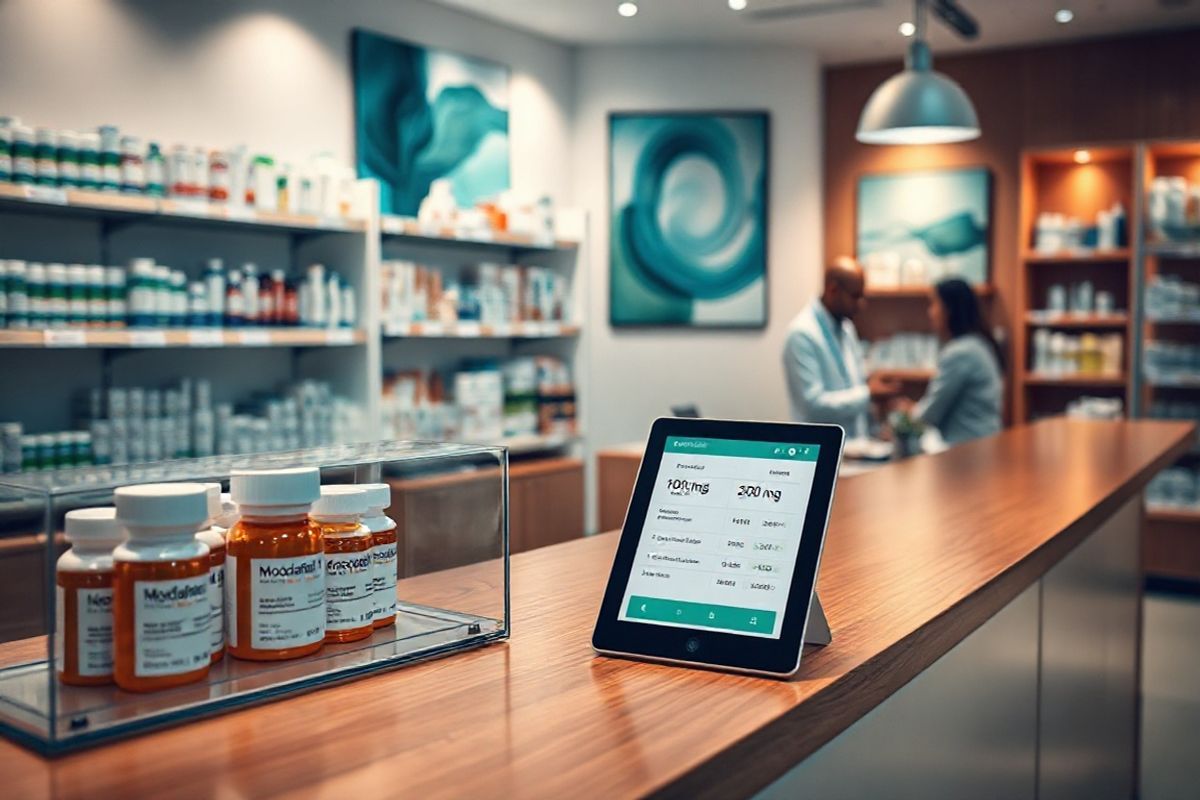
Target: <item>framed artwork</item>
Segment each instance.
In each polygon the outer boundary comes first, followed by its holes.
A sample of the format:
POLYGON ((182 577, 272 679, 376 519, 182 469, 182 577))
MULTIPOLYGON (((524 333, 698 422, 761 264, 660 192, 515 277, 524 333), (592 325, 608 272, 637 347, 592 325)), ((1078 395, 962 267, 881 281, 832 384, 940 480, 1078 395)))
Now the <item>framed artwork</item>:
POLYGON ((868 175, 861 177, 858 184, 856 245, 858 258, 867 272, 868 282, 877 285, 931 284, 944 277, 959 277, 974 285, 986 283, 990 275, 991 203, 991 174, 985 167, 971 167, 868 175))
POLYGON ((480 200, 494 197, 510 186, 509 99, 509 70, 506 66, 434 48, 427 48, 356 28, 351 43, 355 109, 356 164, 359 177, 377 179, 380 184, 382 212, 414 217, 434 180, 447 179, 459 208, 471 208, 480 200))
POLYGON ((671 326, 701 328, 763 328, 767 322, 767 275, 766 270, 769 155, 769 116, 760 110, 668 113, 614 113, 609 116, 610 240, 610 321, 613 326, 671 326))

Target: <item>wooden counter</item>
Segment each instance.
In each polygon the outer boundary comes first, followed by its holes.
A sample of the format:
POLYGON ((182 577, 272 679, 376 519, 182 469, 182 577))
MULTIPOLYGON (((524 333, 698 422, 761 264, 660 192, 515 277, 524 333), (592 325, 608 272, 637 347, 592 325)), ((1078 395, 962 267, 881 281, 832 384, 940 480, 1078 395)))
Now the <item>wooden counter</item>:
POLYGON ((842 483, 836 500, 818 588, 835 634, 832 646, 806 652, 798 679, 783 682, 594 657, 588 645, 616 538, 610 534, 521 554, 512 561, 513 638, 511 642, 49 761, 11 744, 0 744, 0 767, 7 797, 205 796, 440 797, 614 797, 655 793, 681 797, 746 795, 761 790, 905 686, 1036 582, 1138 493, 1151 476, 1190 444, 1191 425, 1154 422, 1097 423, 1056 420, 1010 431, 936 456, 910 460, 842 483))

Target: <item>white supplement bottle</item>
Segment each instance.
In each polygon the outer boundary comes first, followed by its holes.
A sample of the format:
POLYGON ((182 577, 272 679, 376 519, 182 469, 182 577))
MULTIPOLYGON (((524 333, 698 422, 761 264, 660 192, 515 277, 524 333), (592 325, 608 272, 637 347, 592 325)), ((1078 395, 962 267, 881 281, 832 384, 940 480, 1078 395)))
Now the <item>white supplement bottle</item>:
POLYGON ((124 534, 116 520, 114 507, 69 510, 65 517, 65 537, 72 547, 58 559, 56 573, 56 600, 55 657, 59 678, 65 683, 73 685, 104 685, 112 682, 113 615, 112 611, 113 551, 124 539, 124 534))
POLYGON ((207 517, 206 488, 200 483, 143 484, 116 489, 115 495, 116 518, 129 538, 114 550, 114 681, 126 691, 152 691, 203 680, 208 674, 210 658, 208 583, 210 562, 209 547, 194 538, 207 517))
POLYGON ((361 521, 372 534, 373 595, 374 599, 373 627, 377 629, 395 624, 397 611, 397 523, 383 513, 391 504, 391 487, 387 484, 367 484, 362 486, 367 493, 368 511, 361 521))

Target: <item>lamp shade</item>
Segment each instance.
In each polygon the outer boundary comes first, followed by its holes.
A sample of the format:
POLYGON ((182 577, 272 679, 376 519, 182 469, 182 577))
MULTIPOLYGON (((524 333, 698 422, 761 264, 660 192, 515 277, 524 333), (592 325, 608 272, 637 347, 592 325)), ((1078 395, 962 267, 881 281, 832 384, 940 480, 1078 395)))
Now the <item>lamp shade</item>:
POLYGON ((977 138, 980 134, 978 119, 970 99, 961 87, 948 77, 932 70, 928 50, 923 42, 914 42, 904 71, 890 78, 876 88, 864 107, 859 123, 856 138, 861 142, 872 144, 929 144, 959 142, 977 138))

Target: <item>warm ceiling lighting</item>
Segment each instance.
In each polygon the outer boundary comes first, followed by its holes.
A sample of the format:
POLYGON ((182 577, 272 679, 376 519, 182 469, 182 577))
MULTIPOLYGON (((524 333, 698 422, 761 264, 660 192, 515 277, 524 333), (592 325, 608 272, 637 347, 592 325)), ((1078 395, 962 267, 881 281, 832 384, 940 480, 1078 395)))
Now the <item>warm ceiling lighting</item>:
POLYGON ((1073 160, 1078 164, 1087 164, 1091 162, 1092 157, 1089 151, 1085 149, 1079 149, 1074 151, 1073 156, 1073 160))
POLYGON ((744 10, 747 6, 747 0, 728 0, 728 4, 729 8, 735 11, 739 11, 744 10))
POLYGON ((912 37, 916 31, 915 26, 912 22, 907 21, 900 23, 899 30, 900 34, 905 37, 912 37))
POLYGON ((617 12, 623 17, 629 18, 635 16, 638 12, 638 7, 636 3, 630 2, 623 2, 618 5, 617 12))
POLYGON ((1060 24, 1065 24, 1069 23, 1074 19, 1074 15, 1073 11, 1067 8, 1061 8, 1056 11, 1054 17, 1055 21, 1060 24))
POLYGON ((905 70, 887 80, 875 89, 863 109, 856 134, 857 141, 868 144, 898 145, 938 144, 966 141, 980 137, 980 128, 977 115, 969 97, 956 82, 932 69, 932 54, 924 38, 926 0, 914 0, 914 36, 905 59, 905 70))

